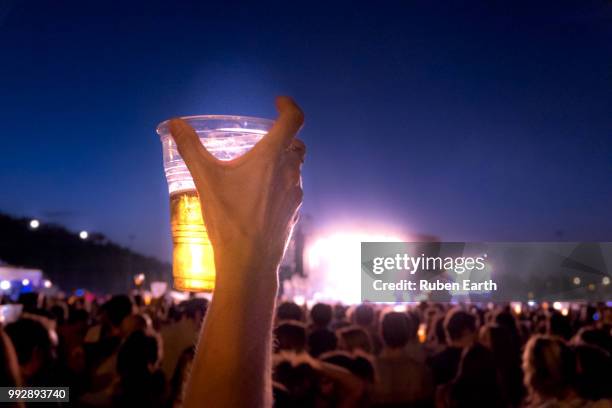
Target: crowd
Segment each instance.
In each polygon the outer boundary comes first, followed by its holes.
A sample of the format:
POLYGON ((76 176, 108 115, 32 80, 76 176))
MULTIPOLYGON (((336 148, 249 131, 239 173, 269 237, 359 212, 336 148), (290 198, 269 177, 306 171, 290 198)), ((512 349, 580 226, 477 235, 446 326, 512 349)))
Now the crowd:
MULTIPOLYGON (((275 406, 282 407, 606 407, 612 407, 612 308, 605 305, 576 304, 562 311, 545 303, 530 306, 422 303, 405 308, 365 303, 349 307, 338 304, 317 303, 310 307, 286 301, 277 306, 272 374, 275 406)), ((3 359, 0 386, 69 386, 72 406, 180 407, 201 324, 207 310, 208 300, 196 297, 177 303, 166 297, 147 301, 137 293, 102 299, 46 297, 41 294, 29 293, 18 298, 24 309, 17 320, 3 325, 0 332, 0 351, 3 359)))

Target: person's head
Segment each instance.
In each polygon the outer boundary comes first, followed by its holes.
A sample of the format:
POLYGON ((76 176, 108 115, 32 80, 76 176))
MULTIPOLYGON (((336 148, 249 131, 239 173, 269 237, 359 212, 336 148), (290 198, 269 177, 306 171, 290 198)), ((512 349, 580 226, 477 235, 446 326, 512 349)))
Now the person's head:
POLYGON ((296 321, 283 321, 274 329, 274 333, 276 340, 275 347, 275 351, 291 351, 300 352, 305 350, 306 346, 306 328, 303 323, 296 321))
POLYGON ((311 308, 310 315, 311 319, 315 326, 322 328, 326 328, 330 323, 332 319, 332 313, 333 311, 331 306, 327 304, 321 303, 317 303, 311 308))
POLYGON ((372 343, 369 335, 363 328, 356 326, 348 326, 337 331, 339 339, 340 348, 352 352, 358 350, 368 353, 372 353, 372 343))
POLYGON ((54 348, 49 331, 42 323, 37 320, 27 318, 23 318, 6 326, 6 332, 10 338, 17 354, 20 369, 26 383, 27 383, 38 374, 49 368, 54 359, 54 348))
POLYGON ((294 302, 282 302, 277 308, 277 320, 291 320, 304 321, 302 308, 294 302))
POLYGON ((64 324, 67 318, 68 313, 67 308, 65 304, 56 304, 51 307, 49 311, 53 318, 57 323, 58 327, 64 324))
POLYGON ((157 370, 161 359, 161 350, 159 338, 153 334, 141 330, 137 330, 129 335, 120 347, 117 357, 117 371, 123 383, 138 383, 157 370))
POLYGON ((393 349, 405 347, 404 346, 409 342, 411 330, 411 321, 405 313, 395 312, 389 312, 384 314, 381 325, 381 336, 386 347, 393 349))
POLYGON ((506 353, 512 351, 512 346, 509 332, 506 327, 493 323, 488 323, 481 327, 479 334, 479 341, 495 354, 502 353, 506 353))
POLYGON ((338 366, 349 371, 354 375, 366 381, 370 382, 374 382, 374 365, 370 358, 362 354, 352 355, 346 352, 336 350, 319 355, 319 359, 324 362, 338 366))
POLYGON ((493 355, 490 350, 481 344, 476 343, 471 346, 464 348, 457 373, 456 380, 467 381, 475 383, 488 383, 492 379, 496 379, 497 377, 496 367, 493 355))
POLYGON ((319 386, 319 375, 308 362, 292 362, 288 360, 282 360, 275 364, 273 372, 273 380, 284 388, 287 394, 287 402, 288 406, 308 407, 315 405, 319 386))
POLYGON ((476 331, 476 317, 470 313, 456 307, 448 312, 444 320, 444 328, 446 333, 447 343, 452 346, 461 347, 471 346, 475 339, 476 331))
POLYGON ((503 398, 497 369, 493 355, 487 348, 482 345, 476 343, 463 349, 456 377, 452 381, 450 398, 458 407, 502 407, 507 406, 502 401, 503 398))
POLYGON ((18 358, 14 347, 10 338, 0 326, 0 383, 3 386, 9 386, 13 387, 22 386, 22 382, 19 363, 18 362, 18 358))
POLYGON ((23 305, 23 312, 32 313, 38 313, 42 305, 44 300, 44 296, 37 292, 28 292, 26 293, 22 293, 19 295, 18 302, 23 305))
POLYGON ((575 389, 579 396, 585 399, 592 400, 608 399, 612 398, 612 387, 610 387, 610 381, 612 378, 612 359, 609 353, 599 347, 588 345, 579 345, 573 348, 576 358, 576 374, 575 389))
POLYGON ((500 377, 504 386, 506 397, 513 406, 518 404, 523 400, 525 393, 525 389, 523 385, 523 374, 521 368, 521 352, 520 347, 516 342, 507 327, 494 323, 488 323, 481 327, 479 334, 479 342, 490 350, 500 373, 500 377))
POLYGON ((589 327, 585 327, 580 329, 573 339, 573 342, 577 344, 586 344, 595 346, 600 348, 611 354, 612 354, 612 336, 609 330, 598 328, 589 327))
POLYGON ((372 306, 368 304, 359 304, 355 309, 353 313, 353 317, 354 323, 360 326, 365 327, 369 327, 373 325, 375 317, 375 312, 372 306))
POLYGON ((524 384, 532 397, 541 400, 545 400, 549 398, 555 398, 562 399, 566 397, 571 388, 575 375, 575 365, 573 353, 561 338, 543 335, 535 335, 530 338, 525 347, 523 355, 524 384))
POLYGON ((346 322, 347 312, 348 308, 347 306, 340 303, 336 303, 333 307, 333 319, 337 322, 335 323, 342 322, 346 322))
POLYGON ((102 310, 105 317, 111 327, 111 335, 116 336, 121 335, 120 327, 123 320, 134 312, 134 308, 131 299, 126 295, 115 295, 102 306, 102 310))
POLYGON ((555 310, 550 313, 548 320, 547 334, 560 337, 566 340, 569 340, 572 334, 572 329, 569 318, 568 316, 564 316, 560 313, 555 310))
POLYGON ((336 350, 338 341, 337 337, 334 332, 326 329, 317 329, 311 333, 308 337, 308 346, 310 355, 316 358, 320 355, 326 352, 336 350))
POLYGON ((494 312, 494 323, 505 328, 514 336, 518 336, 519 331, 518 330, 517 319, 516 321, 515 315, 511 312, 509 308, 500 308, 494 312))

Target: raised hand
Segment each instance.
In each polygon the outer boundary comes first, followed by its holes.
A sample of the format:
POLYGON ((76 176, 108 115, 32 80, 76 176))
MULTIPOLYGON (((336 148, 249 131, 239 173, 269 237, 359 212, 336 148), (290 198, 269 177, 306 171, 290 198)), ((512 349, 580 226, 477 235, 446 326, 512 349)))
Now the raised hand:
POLYGON ((249 270, 265 270, 274 273, 282 255, 296 218, 297 211, 302 201, 302 193, 300 172, 305 153, 305 144, 295 137, 303 122, 303 113, 289 97, 279 97, 276 101, 279 117, 267 135, 248 152, 239 158, 229 161, 220 161, 207 151, 200 141, 196 133, 186 122, 176 118, 170 121, 170 130, 180 153, 192 175, 201 200, 203 216, 214 249, 218 280, 223 278, 224 271, 250 265, 249 270))
POLYGON ((272 326, 278 282, 277 271, 302 201, 301 168, 305 153, 304 143, 295 137, 303 122, 303 113, 289 97, 279 97, 276 101, 279 117, 269 132, 246 154, 231 161, 219 161, 209 153, 201 143, 195 131, 179 118, 170 121, 170 129, 179 151, 192 175, 201 200, 203 216, 215 254, 216 283, 212 301, 204 323, 184 400, 185 407, 252 407, 271 406, 271 358, 272 326))

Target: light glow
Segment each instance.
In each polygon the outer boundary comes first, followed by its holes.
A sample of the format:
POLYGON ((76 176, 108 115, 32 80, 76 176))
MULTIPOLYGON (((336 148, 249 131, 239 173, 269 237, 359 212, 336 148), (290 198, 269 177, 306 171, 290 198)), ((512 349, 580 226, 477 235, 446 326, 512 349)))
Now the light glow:
POLYGON ((220 128, 215 130, 218 131, 237 133, 248 133, 255 134, 264 135, 268 133, 268 131, 260 129, 239 128, 237 127, 235 128, 220 128))
POLYGON ((22 281, 22 286, 28 286, 30 284, 30 280, 26 278, 25 277, 22 281))
POLYGON ((11 288, 11 284, 10 281, 6 280, 2 280, 0 283, 0 289, 3 290, 9 290, 11 288))
POLYGON ((43 284, 45 288, 51 288, 52 286, 52 282, 49 280, 44 280, 43 284))
POLYGON ((310 288, 311 293, 315 291, 322 300, 336 300, 348 304, 356 304, 361 302, 361 242, 401 242, 405 240, 399 235, 390 233, 357 231, 353 232, 343 231, 316 238, 305 250, 305 257, 308 269, 310 288))
POLYGON ((40 226, 40 222, 36 219, 32 219, 29 224, 31 229, 36 229, 40 226))
POLYGON ((133 279, 136 286, 141 286, 145 279, 145 275, 142 273, 138 273, 140 274, 136 274, 133 279))
POLYGON ((426 325, 423 323, 422 322, 419 326, 417 333, 419 342, 421 343, 425 343, 426 339, 426 325))
POLYGON ((88 232, 84 230, 79 233, 79 237, 83 240, 86 240, 89 236, 88 232))

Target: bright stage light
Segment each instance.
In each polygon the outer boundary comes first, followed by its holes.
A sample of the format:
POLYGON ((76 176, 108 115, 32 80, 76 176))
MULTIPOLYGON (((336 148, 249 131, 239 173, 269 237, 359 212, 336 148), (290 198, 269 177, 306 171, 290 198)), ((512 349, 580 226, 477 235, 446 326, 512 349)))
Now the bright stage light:
POLYGON ((45 288, 51 288, 52 286, 52 282, 49 280, 44 280, 43 284, 45 288))
POLYGON ((562 303, 557 301, 553 303, 553 308, 556 310, 561 310, 562 308, 562 303))
POLYGON ((606 276, 602 278, 602 284, 605 285, 609 285, 610 283, 610 277, 606 276))
POLYGON ((340 232, 317 238, 305 249, 305 257, 308 269, 309 298, 316 292, 321 300, 331 300, 340 301, 346 304, 356 304, 361 302, 361 242, 401 242, 406 240, 398 235, 357 231, 359 232, 340 232))
POLYGON ((36 229, 40 226, 40 222, 36 219, 32 219, 29 224, 31 229, 36 229))
POLYGON ((28 286, 30 284, 30 280, 26 278, 25 277, 22 281, 22 286, 28 286))
POLYGON ((574 285, 580 285, 581 281, 582 280, 578 277, 574 277, 573 280, 574 285))
POLYGON ((89 235, 87 231, 84 230, 79 233, 79 237, 83 240, 86 240, 87 239, 89 235))
POLYGON ((11 284, 10 281, 6 280, 2 280, 0 283, 0 289, 3 290, 9 290, 11 288, 11 284))

